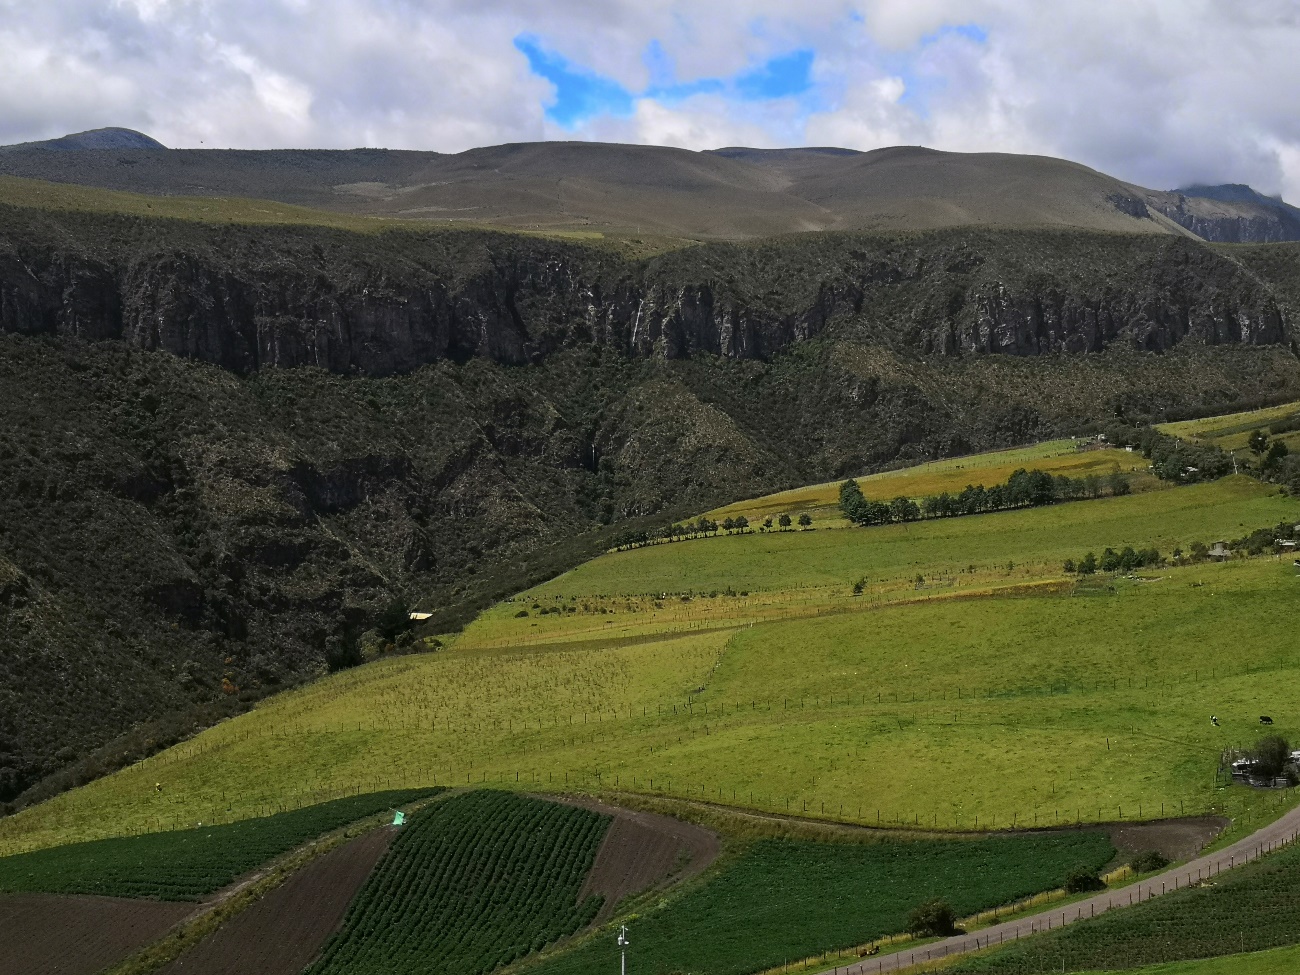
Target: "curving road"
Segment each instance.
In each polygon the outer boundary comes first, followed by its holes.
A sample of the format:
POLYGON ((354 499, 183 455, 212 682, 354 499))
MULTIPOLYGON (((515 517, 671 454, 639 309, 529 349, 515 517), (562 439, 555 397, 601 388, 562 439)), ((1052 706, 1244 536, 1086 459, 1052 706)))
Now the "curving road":
POLYGON ((872 975, 903 970, 914 965, 1012 941, 1161 896, 1254 860, 1268 852, 1296 841, 1300 836, 1300 807, 1265 827, 1218 852, 1198 858, 1178 867, 1122 888, 1106 891, 1061 909, 1051 910, 998 924, 968 935, 959 935, 921 947, 865 959, 852 965, 835 968, 835 975, 872 975))

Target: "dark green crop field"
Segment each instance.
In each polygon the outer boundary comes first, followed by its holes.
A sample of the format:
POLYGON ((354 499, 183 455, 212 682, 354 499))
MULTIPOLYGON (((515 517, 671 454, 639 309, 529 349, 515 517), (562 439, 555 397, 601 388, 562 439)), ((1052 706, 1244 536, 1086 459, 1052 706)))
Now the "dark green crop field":
POLYGON ((480 975, 522 957, 580 929, 593 919, 603 900, 592 896, 581 902, 577 898, 611 819, 589 811, 503 792, 481 791, 454 797, 421 815, 402 833, 350 909, 344 925, 309 971, 310 975, 409 975, 435 971, 443 975, 480 975))
MULTIPOLYGON (((712 975, 746 975, 825 951, 849 948, 904 929, 909 910, 933 897, 945 897, 960 917, 1061 885, 1073 868, 1098 869, 1114 855, 1105 835, 1089 832, 1025 837, 1001 837, 980 841, 894 842, 860 845, 768 840, 758 843, 709 881, 633 921, 628 927, 637 975, 702 972, 712 975)), ((612 937, 602 936, 530 969, 530 975, 600 975, 618 970, 618 950, 612 937)))
POLYGON ((89 894, 193 901, 224 886, 242 874, 314 838, 368 816, 430 795, 439 790, 418 789, 380 792, 340 799, 264 818, 245 820, 223 825, 79 843, 0 858, 0 891, 89 894))
POLYGON ((1215 877, 1212 886, 1193 888, 1041 935, 965 962, 950 970, 955 973, 996 973, 1000 975, 1023 975, 1048 971, 1069 972, 1124 969, 1161 962, 1222 956, 1300 943, 1300 849, 1291 847, 1264 860, 1215 877))

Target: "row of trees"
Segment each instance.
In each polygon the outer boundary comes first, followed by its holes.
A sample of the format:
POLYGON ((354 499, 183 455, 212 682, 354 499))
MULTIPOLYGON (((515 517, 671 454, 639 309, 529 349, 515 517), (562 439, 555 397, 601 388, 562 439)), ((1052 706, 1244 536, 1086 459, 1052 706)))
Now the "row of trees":
MULTIPOLYGON (((646 529, 621 533, 613 538, 613 547, 617 550, 631 549, 658 542, 671 542, 715 536, 721 531, 727 534, 741 534, 753 531, 750 520, 744 515, 728 517, 721 522, 704 517, 682 523, 673 523, 654 530, 646 529)), ((790 515, 782 513, 778 518, 775 525, 772 517, 766 517, 757 529, 761 532, 791 529, 794 523, 790 515)), ((812 519, 806 512, 797 517, 799 527, 805 529, 811 527, 812 519)))
POLYGON ((1065 561, 1063 566, 1064 572, 1091 575, 1099 571, 1111 573, 1131 571, 1141 567, 1160 564, 1163 558, 1156 548, 1137 550, 1128 545, 1118 553, 1112 548, 1106 548, 1100 559, 1092 552, 1087 553, 1085 557, 1077 562, 1071 559, 1065 561))
POLYGON ((1104 478, 1094 475, 1083 478, 1072 478, 1037 470, 1017 469, 1005 483, 986 488, 981 485, 968 485, 960 492, 927 496, 919 503, 901 496, 889 501, 871 501, 864 496, 856 480, 846 480, 840 487, 839 505, 843 515, 855 524, 866 525, 916 521, 925 518, 953 517, 1014 508, 1029 507, 1107 495, 1126 495, 1131 489, 1128 480, 1118 472, 1104 478))

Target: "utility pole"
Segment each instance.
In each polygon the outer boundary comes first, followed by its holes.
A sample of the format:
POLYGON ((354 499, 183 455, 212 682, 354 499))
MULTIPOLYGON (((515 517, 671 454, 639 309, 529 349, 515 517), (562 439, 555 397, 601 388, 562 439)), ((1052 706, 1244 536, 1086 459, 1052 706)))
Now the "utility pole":
POLYGON ((626 950, 629 944, 626 925, 622 925, 620 929, 617 943, 620 948, 620 975, 626 975, 626 950))

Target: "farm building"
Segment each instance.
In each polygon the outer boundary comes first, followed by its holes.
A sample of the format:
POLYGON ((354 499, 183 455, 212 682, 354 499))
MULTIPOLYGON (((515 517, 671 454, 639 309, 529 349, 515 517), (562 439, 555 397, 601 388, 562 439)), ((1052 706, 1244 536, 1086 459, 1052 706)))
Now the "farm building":
POLYGON ((1231 551, 1223 541, 1217 541, 1211 548, 1208 553, 1209 557, 1222 561, 1230 557, 1231 551))
POLYGON ((408 618, 414 622, 422 622, 431 618, 433 614, 429 612, 420 612, 414 611, 409 613, 408 614, 408 618))

